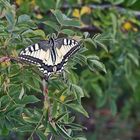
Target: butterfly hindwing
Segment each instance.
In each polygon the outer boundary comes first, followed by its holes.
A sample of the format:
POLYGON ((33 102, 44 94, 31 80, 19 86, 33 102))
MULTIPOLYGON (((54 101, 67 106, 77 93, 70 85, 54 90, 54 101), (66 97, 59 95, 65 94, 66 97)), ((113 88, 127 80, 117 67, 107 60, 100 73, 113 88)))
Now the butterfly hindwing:
POLYGON ((19 53, 19 57, 20 59, 29 63, 35 64, 43 74, 47 76, 51 75, 51 73, 56 72, 61 72, 63 69, 63 67, 71 55, 73 55, 80 47, 79 43, 73 39, 63 38, 58 38, 60 39, 46 41, 42 41, 33 45, 31 45, 28 47, 24 49, 19 53))

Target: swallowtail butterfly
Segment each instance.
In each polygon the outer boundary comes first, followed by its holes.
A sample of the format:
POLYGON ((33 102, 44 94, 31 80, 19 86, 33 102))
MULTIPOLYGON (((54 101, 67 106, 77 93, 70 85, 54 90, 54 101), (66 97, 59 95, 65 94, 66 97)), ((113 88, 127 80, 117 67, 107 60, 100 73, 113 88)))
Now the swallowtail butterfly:
POLYGON ((64 68, 64 66, 68 60, 70 56, 74 54, 76 51, 80 49, 80 44, 76 41, 73 39, 63 38, 53 39, 51 38, 47 41, 41 41, 38 43, 31 45, 24 49, 19 53, 19 58, 24 61, 33 64, 35 64, 44 75, 46 78, 47 79, 53 73, 58 72, 62 72, 62 71, 64 68))

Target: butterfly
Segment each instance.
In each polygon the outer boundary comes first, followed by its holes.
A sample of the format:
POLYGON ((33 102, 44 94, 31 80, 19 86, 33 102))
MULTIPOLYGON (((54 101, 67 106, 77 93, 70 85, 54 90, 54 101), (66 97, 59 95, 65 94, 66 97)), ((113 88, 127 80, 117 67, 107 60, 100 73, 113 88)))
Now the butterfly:
POLYGON ((64 70, 64 66, 65 66, 68 60, 74 53, 80 49, 80 44, 76 40, 67 38, 59 38, 55 39, 51 38, 49 40, 41 41, 38 43, 36 43, 27 47, 20 52, 19 55, 20 60, 24 61, 28 63, 36 65, 38 68, 43 74, 46 80, 47 80, 50 75, 52 75, 52 73, 60 73, 64 70))

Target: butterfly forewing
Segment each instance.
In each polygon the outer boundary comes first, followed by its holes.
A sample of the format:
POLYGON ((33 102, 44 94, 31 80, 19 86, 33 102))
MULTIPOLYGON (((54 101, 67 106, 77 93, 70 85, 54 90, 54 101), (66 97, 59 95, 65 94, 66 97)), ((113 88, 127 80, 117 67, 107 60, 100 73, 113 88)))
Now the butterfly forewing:
POLYGON ((79 43, 76 41, 72 39, 62 38, 64 39, 57 39, 56 42, 56 50, 57 58, 55 64, 55 65, 59 64, 63 62, 66 62, 71 55, 77 51, 80 47, 79 43))

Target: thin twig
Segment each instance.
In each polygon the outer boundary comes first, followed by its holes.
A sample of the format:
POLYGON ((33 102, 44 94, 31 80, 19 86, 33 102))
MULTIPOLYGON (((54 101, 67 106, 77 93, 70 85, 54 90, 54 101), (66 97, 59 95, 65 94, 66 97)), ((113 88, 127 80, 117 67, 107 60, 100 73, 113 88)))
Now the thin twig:
POLYGON ((4 56, 0 58, 0 63, 2 63, 6 61, 9 61, 11 59, 9 57, 5 56, 4 56))
POLYGON ((49 122, 52 120, 51 113, 51 106, 50 101, 48 95, 48 91, 47 82, 44 78, 42 81, 43 88, 44 102, 44 109, 47 110, 48 110, 48 114, 49 122))
MULTIPOLYGON (((42 89, 44 97, 44 104, 43 113, 40 119, 35 128, 32 132, 29 138, 29 139, 33 137, 33 135, 41 123, 41 120, 42 122, 44 115, 45 117, 46 110, 48 110, 48 114, 49 116, 48 117, 50 122, 51 120, 50 107, 50 103, 48 97, 48 90, 47 83, 45 79, 43 79, 42 82, 43 89, 42 89)), ((49 139, 51 140, 53 138, 49 139)))

